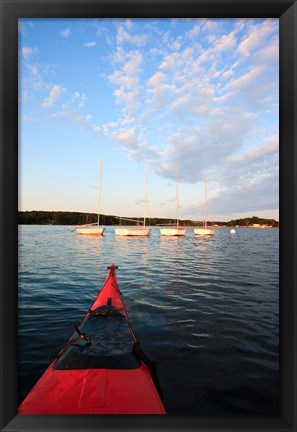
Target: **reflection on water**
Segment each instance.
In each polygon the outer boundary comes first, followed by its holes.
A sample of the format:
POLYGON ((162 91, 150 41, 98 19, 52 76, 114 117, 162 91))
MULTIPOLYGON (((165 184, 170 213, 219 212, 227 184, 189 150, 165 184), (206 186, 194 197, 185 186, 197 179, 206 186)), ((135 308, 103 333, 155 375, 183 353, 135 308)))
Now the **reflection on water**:
POLYGON ((25 396, 48 365, 49 357, 71 336, 73 324, 83 317, 106 278, 106 267, 112 263, 118 265, 118 281, 134 331, 144 348, 157 361, 167 412, 175 414, 211 415, 232 414, 272 414, 278 410, 278 346, 279 342, 278 313, 278 229, 263 230, 238 229, 235 237, 230 234, 228 229, 216 229, 214 236, 196 238, 189 227, 184 237, 160 237, 159 228, 152 228, 149 237, 115 237, 114 227, 107 227, 103 236, 82 236, 63 227, 47 226, 21 226, 19 240, 19 347, 20 401, 25 396))

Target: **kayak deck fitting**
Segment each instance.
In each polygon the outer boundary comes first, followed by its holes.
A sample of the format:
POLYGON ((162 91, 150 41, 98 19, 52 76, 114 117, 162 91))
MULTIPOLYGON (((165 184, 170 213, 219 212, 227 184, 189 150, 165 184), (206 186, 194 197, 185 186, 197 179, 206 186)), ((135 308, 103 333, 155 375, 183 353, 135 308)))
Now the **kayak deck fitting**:
POLYGON ((116 279, 116 271, 118 267, 112 264, 108 268, 108 272, 104 285, 80 325, 75 325, 75 331, 69 340, 60 350, 56 357, 21 404, 19 408, 19 414, 167 414, 161 401, 162 395, 156 373, 156 365, 145 355, 136 339, 129 320, 116 279))

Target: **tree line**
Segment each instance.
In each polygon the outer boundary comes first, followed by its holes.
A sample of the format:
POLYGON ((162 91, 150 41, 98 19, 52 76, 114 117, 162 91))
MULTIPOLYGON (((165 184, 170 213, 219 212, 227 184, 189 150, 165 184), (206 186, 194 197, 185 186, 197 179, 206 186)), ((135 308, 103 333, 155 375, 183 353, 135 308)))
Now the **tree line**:
POLYGON ((232 220, 228 222, 229 227, 230 226, 249 226, 257 224, 260 225, 269 225, 273 227, 279 227, 279 222, 273 219, 270 219, 260 218, 256 216, 251 216, 253 217, 250 217, 239 219, 232 220))
MULTIPOLYGON (((18 211, 18 223, 21 225, 79 225, 92 223, 96 223, 98 219, 98 215, 94 213, 73 212, 59 211, 18 211)), ((272 219, 266 219, 253 216, 252 217, 233 220, 228 222, 214 221, 211 222, 212 225, 225 226, 252 226, 253 224, 268 225, 274 227, 278 227, 280 223, 272 219)), ((106 215, 102 214, 100 217, 100 224, 105 225, 126 225, 137 224, 137 222, 132 222, 113 215, 106 215)), ((154 226, 165 224, 175 224, 177 219, 155 218, 147 218, 147 225, 154 226)), ((203 221, 179 220, 179 224, 182 226, 193 226, 202 225, 203 221)), ((130 218, 138 221, 140 225, 144 218, 135 217, 130 218)))

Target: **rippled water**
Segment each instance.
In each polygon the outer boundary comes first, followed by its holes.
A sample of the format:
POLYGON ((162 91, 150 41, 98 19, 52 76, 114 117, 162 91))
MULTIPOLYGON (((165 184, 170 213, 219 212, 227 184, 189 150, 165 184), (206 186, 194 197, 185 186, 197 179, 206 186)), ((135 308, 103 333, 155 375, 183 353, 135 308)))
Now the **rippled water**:
POLYGON ((150 238, 121 238, 114 236, 114 227, 106 227, 104 237, 87 237, 78 235, 66 227, 56 226, 19 226, 19 402, 23 399, 49 364, 49 355, 56 353, 73 332, 73 324, 81 320, 104 282, 108 264, 118 264, 117 278, 134 331, 143 348, 158 364, 159 377, 165 398, 164 403, 168 414, 204 415, 241 414, 277 414, 279 406, 279 229, 237 229, 236 235, 231 235, 228 229, 218 228, 211 238, 195 238, 191 228, 187 228, 186 236, 179 238, 160 237, 158 228, 152 228, 150 238))

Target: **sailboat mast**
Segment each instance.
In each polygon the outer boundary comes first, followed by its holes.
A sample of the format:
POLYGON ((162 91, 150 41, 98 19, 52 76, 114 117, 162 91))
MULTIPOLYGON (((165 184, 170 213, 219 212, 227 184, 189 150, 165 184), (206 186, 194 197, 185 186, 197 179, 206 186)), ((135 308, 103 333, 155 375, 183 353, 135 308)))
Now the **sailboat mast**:
POLYGON ((179 226, 179 222, 178 207, 178 165, 177 163, 176 170, 176 195, 177 211, 177 229, 179 226))
POLYGON ((146 178, 145 195, 144 212, 144 221, 143 225, 144 227, 146 226, 146 222, 147 206, 147 195, 148 179, 148 160, 146 160, 146 178))
POLYGON ((100 211, 101 195, 101 189, 102 173, 102 157, 101 155, 100 162, 100 167, 99 184, 99 188, 98 205, 98 227, 100 223, 100 211))
POLYGON ((206 229, 207 225, 207 215, 208 211, 207 204, 207 172, 205 172, 205 222, 204 224, 206 229))

